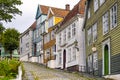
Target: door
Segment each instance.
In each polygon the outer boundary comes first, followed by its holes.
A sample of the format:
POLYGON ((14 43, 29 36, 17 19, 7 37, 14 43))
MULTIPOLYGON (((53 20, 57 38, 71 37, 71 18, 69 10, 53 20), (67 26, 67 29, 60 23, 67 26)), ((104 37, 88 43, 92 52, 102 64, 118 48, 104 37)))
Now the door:
POLYGON ((108 75, 109 73, 109 49, 108 45, 105 45, 104 50, 104 75, 108 75))
POLYGON ((64 50, 63 53, 63 69, 67 68, 66 67, 66 50, 64 50))

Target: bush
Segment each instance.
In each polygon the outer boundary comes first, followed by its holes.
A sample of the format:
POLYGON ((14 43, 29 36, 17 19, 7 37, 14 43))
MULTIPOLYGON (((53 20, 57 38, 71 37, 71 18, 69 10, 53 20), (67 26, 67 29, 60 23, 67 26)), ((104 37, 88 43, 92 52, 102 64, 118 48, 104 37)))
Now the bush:
MULTIPOLYGON (((16 60, 12 59, 14 60, 6 60, 0 61, 0 76, 3 76, 10 79, 13 78, 15 78, 18 73, 18 67, 20 64, 20 62, 16 60)), ((4 79, 3 78, 3 80, 4 80, 4 79)), ((7 80, 7 79, 6 78, 6 80, 7 80)))

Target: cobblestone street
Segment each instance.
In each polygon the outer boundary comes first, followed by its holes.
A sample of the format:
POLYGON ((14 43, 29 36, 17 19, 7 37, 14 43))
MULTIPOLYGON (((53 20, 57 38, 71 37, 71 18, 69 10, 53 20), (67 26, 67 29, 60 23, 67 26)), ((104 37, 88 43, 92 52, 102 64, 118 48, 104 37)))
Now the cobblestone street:
MULTIPOLYGON (((97 80, 93 78, 89 78, 84 76, 84 77, 81 75, 77 73, 73 73, 65 72, 61 70, 56 70, 47 68, 44 66, 37 64, 33 63, 29 63, 25 62, 24 65, 26 79, 22 79, 25 80, 97 80)), ((99 80, 101 80, 100 78, 99 80)))

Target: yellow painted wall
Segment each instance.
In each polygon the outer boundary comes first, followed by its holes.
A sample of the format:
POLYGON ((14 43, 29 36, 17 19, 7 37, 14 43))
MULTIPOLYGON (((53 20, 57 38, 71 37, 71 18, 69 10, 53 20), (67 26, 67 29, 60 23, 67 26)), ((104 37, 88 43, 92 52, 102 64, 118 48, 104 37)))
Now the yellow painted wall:
POLYGON ((55 19, 55 24, 56 24, 63 20, 63 18, 59 17, 54 17, 55 19))

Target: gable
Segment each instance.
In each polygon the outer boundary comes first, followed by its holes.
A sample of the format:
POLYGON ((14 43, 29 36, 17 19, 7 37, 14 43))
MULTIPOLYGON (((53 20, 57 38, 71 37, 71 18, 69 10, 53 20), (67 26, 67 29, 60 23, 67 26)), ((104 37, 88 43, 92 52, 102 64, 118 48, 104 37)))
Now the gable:
POLYGON ((54 14, 51 8, 49 8, 47 16, 47 20, 48 19, 53 16, 54 16, 54 14))
POLYGON ((40 16, 42 12, 41 11, 39 5, 38 6, 35 19, 36 19, 40 16))

